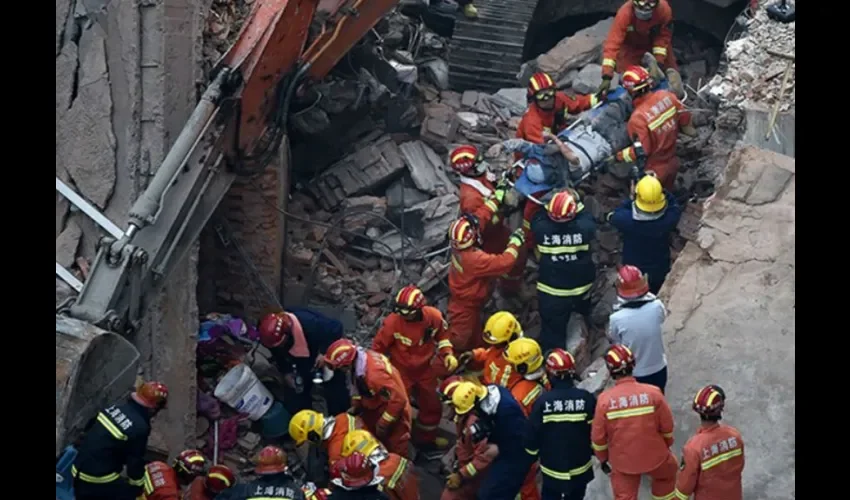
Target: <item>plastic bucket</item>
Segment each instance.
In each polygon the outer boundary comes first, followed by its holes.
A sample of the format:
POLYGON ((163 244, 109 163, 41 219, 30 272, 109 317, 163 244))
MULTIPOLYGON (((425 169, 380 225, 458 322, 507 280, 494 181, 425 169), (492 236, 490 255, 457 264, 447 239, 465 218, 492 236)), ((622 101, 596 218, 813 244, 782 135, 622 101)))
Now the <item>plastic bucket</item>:
POLYGON ((288 433, 288 428, 291 417, 289 413, 280 402, 274 402, 269 411, 262 417, 261 422, 262 425, 261 432, 264 437, 269 439, 282 437, 288 433))
POLYGON ((250 419, 256 421, 262 418, 271 407, 274 401, 272 394, 259 380, 250 368, 244 364, 239 364, 231 369, 219 382, 214 391, 214 396, 238 412, 246 414, 250 419))

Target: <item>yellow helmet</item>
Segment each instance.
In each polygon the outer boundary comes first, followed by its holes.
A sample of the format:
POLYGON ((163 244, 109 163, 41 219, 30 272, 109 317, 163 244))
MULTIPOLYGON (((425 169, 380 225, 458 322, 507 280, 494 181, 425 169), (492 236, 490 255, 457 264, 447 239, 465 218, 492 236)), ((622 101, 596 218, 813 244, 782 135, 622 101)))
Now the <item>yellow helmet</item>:
POLYGON ((666 208, 667 202, 663 188, 660 181, 653 175, 646 175, 637 182, 635 189, 635 204, 639 210, 649 213, 656 213, 666 208))
POLYGON ((367 430, 357 429, 346 434, 343 441, 341 452, 342 457, 347 457, 355 452, 359 452, 368 457, 370 454, 380 446, 380 442, 367 430))
POLYGON ((523 336, 522 327, 514 315, 506 311, 499 311, 492 315, 487 321, 483 330, 483 340, 489 344, 498 344, 510 342, 518 338, 523 336))
POLYGON ((461 415, 465 414, 474 408, 475 404, 487 395, 487 388, 484 386, 475 382, 462 382, 456 388, 452 396, 452 405, 454 406, 456 414, 461 415))
POLYGON ((310 434, 315 433, 321 438, 324 425, 324 416, 313 410, 306 409, 298 412, 292 417, 289 423, 289 434, 295 442, 296 446, 300 446, 308 440, 315 441, 316 438, 310 439, 310 434))
POLYGON ((542 367, 543 361, 542 350, 537 342, 530 338, 520 338, 509 343, 504 353, 504 357, 515 367, 520 374, 525 374, 534 372, 542 367))

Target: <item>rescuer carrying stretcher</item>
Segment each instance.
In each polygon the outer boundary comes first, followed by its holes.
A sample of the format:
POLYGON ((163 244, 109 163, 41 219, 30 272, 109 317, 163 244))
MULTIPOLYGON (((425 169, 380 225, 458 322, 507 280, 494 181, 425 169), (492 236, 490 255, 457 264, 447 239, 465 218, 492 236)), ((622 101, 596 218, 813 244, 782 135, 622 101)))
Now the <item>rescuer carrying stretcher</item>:
POLYGON ((355 391, 348 413, 361 415, 366 426, 392 452, 404 457, 408 456, 412 417, 412 410, 404 384, 399 372, 383 354, 356 346, 349 339, 341 339, 330 345, 325 356, 325 364, 340 374, 349 378, 355 391))
POLYGON ((458 368, 458 361, 454 354, 448 331, 448 326, 440 311, 434 307, 427 305, 424 293, 413 285, 407 285, 397 293, 394 303, 394 311, 385 318, 373 340, 372 350, 385 355, 399 372, 409 398, 416 398, 418 413, 414 426, 412 438, 416 447, 444 449, 448 444, 446 440, 437 436, 442 408, 437 394, 438 376, 444 373, 452 373, 458 368))
POLYGON ((125 403, 105 408, 88 424, 72 468, 75 495, 78 500, 135 500, 142 492, 145 473, 145 456, 151 428, 150 421, 167 404, 168 390, 164 384, 151 381, 142 384, 125 403), (125 466, 127 475, 126 480, 120 475, 125 466))
POLYGON ((494 280, 511 269, 516 261, 524 241, 524 234, 521 228, 514 231, 504 252, 497 254, 490 254, 481 249, 481 235, 477 220, 474 216, 465 215, 452 223, 449 229, 449 238, 451 246, 451 264, 448 277, 450 293, 448 305, 448 317, 452 344, 456 352, 461 353, 482 346, 481 331, 482 327, 481 314, 483 308, 492 295, 494 284, 494 280))

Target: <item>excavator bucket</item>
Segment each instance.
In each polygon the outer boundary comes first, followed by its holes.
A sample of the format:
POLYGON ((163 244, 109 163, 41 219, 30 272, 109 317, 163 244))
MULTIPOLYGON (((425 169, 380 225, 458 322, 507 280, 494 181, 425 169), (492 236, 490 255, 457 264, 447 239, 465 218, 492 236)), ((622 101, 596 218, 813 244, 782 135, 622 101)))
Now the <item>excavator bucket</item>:
POLYGON ((128 341, 120 335, 103 330, 84 322, 56 314, 56 456, 77 437, 89 420, 102 408, 125 397, 134 387, 140 355, 137 349, 128 341))

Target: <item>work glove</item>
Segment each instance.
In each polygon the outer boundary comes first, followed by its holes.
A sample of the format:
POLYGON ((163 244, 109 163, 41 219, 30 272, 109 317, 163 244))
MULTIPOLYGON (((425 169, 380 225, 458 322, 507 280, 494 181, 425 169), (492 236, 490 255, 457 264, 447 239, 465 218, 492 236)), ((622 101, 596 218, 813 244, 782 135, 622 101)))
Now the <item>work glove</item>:
POLYGON ((447 370, 452 373, 457 369, 458 365, 458 359, 452 354, 448 354, 444 359, 444 365, 447 370))
POLYGON ((684 125, 680 127, 680 132, 690 137, 697 137, 698 133, 696 129, 690 124, 686 125, 684 125))
POLYGON ((626 151, 626 149, 624 149, 619 151, 618 151, 615 156, 616 161, 619 162, 623 162, 627 161, 624 159, 624 151, 626 151))
POLYGON ((600 95, 604 97, 601 98, 604 99, 610 89, 612 78, 612 76, 604 75, 602 77, 602 81, 600 85, 597 90, 597 99, 600 95))
POLYGON ((458 359, 460 365, 464 365, 469 362, 473 355, 473 351, 466 351, 468 352, 461 353, 458 359))
POLYGON ((446 487, 453 490, 459 488, 462 482, 462 477, 458 472, 453 472, 447 476, 446 483, 446 487))
POLYGON ((525 239, 525 231, 521 228, 517 228, 511 235, 509 241, 509 246, 513 246, 520 247, 524 245, 525 239))
POLYGON ((390 428, 388 425, 379 423, 376 427, 375 437, 380 441, 384 442, 389 433, 390 428))
POLYGON ((499 189, 497 188, 493 193, 491 197, 499 204, 503 202, 506 191, 505 189, 499 189))
POLYGON ((611 470, 610 466, 608 463, 608 461, 605 461, 601 463, 601 469, 606 475, 610 474, 611 470))

